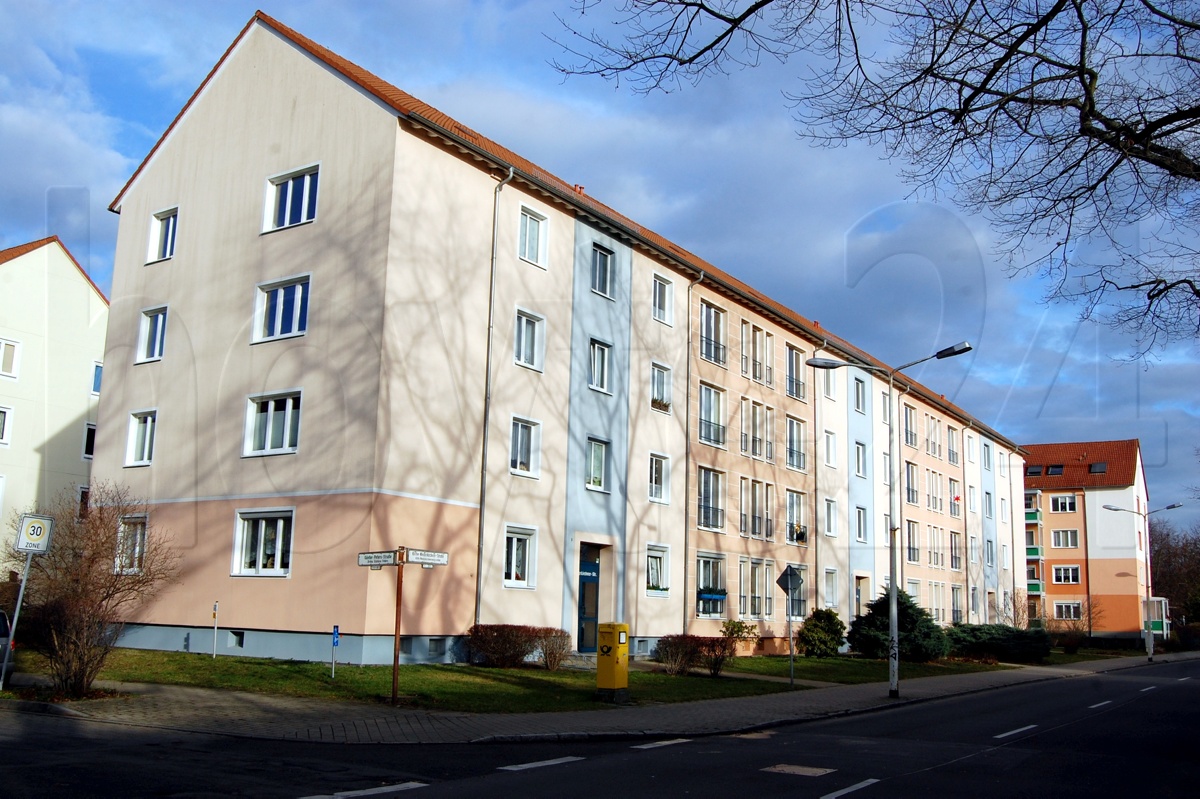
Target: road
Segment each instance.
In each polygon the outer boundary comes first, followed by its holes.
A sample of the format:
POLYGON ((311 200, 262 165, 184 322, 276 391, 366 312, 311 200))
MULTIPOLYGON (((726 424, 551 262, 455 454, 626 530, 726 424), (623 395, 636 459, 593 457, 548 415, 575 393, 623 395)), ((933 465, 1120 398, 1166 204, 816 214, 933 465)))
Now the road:
POLYGON ((1200 727, 1200 661, 1187 661, 989 691, 846 718, 788 726, 746 735, 652 741, 440 746, 356 746, 262 741, 95 724, 66 718, 0 712, 1 797, 259 796, 263 797, 402 796, 640 797, 741 795, 867 799, 874 797, 1017 797, 1196 796, 1200 791, 1193 736, 1200 727))

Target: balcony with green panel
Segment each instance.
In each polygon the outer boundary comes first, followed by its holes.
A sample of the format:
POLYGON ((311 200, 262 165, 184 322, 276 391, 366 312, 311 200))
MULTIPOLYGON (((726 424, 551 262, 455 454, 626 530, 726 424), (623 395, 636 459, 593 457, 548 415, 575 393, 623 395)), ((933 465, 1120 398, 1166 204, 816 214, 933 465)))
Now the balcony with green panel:
POLYGON ((1030 595, 1043 593, 1043 580, 1027 580, 1027 590, 1030 595))

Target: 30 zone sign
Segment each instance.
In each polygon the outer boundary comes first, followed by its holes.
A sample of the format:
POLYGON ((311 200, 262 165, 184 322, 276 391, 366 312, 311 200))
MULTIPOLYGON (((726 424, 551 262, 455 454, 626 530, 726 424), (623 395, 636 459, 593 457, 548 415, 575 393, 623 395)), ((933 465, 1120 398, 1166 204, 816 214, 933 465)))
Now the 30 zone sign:
POLYGON ((49 550, 53 529, 53 518, 48 516, 25 514, 20 517, 18 534, 15 549, 19 552, 38 554, 44 554, 49 550))

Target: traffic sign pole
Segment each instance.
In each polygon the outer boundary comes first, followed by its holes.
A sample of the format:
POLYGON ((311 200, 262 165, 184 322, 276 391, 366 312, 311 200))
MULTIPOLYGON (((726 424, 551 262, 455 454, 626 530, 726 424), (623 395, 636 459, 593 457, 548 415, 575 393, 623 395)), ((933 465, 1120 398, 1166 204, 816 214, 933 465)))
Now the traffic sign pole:
POLYGON ((15 642, 16 630, 32 560, 34 552, 30 551, 28 553, 12 622, 10 626, 8 644, 5 648, 2 666, 0 666, 0 690, 4 689, 10 658, 15 642))
POLYGON ((402 595, 404 571, 404 549, 400 548, 397 567, 394 643, 394 654, 392 682, 391 705, 396 706, 398 702, 398 674, 401 646, 401 629, 402 595))

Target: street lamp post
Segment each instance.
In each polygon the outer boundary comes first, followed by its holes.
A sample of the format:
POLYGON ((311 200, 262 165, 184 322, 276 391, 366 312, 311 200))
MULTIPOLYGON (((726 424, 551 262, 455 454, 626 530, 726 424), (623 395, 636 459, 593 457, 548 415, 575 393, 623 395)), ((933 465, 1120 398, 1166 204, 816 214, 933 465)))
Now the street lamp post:
POLYGON ((1183 503, 1173 503, 1167 506, 1151 511, 1142 512, 1109 504, 1102 505, 1103 509, 1111 511, 1132 513, 1142 517, 1144 524, 1146 537, 1144 542, 1145 558, 1145 586, 1144 627, 1145 644, 1148 662, 1153 662, 1155 650, 1151 614, 1151 572, 1149 526, 1148 517, 1152 514, 1181 507, 1183 503))
POLYGON ((888 377, 889 515, 889 584, 888 588, 889 602, 889 698, 899 698, 899 647, 897 582, 899 569, 897 540, 899 514, 897 488, 898 474, 896 466, 900 449, 895 437, 895 421, 896 413, 894 391, 895 375, 900 371, 933 359, 943 359, 967 353, 973 349, 969 342, 963 341, 920 359, 890 369, 864 364, 856 364, 825 358, 811 358, 805 363, 817 369, 829 370, 852 365, 865 370, 881 373, 886 372, 888 377))

